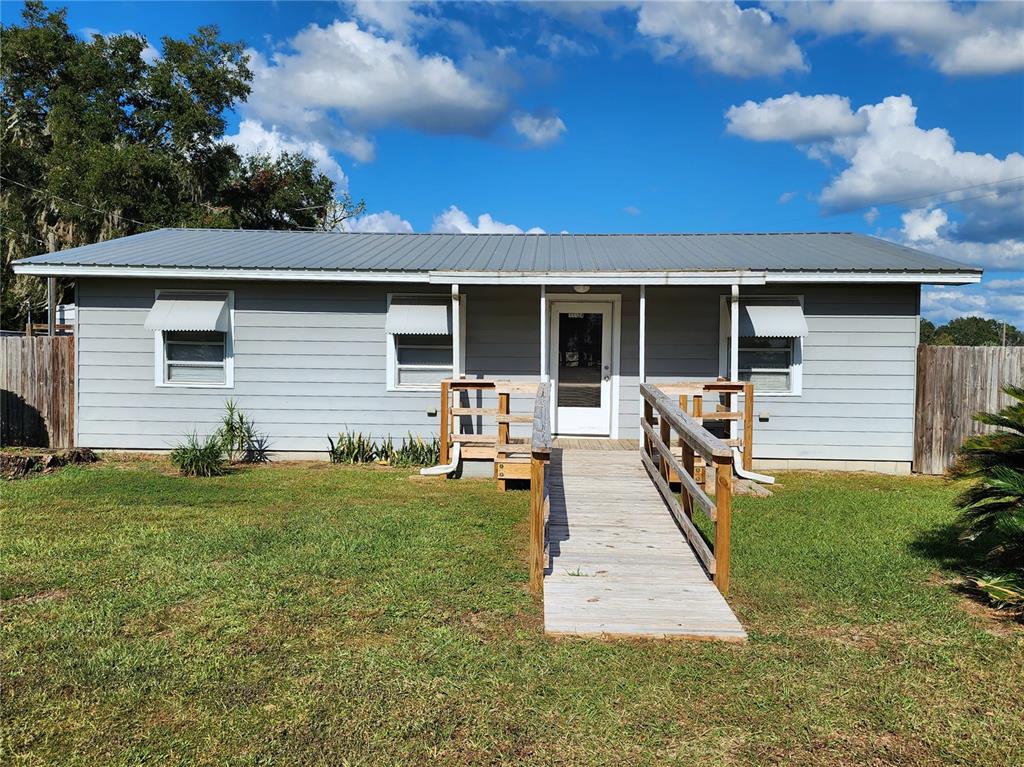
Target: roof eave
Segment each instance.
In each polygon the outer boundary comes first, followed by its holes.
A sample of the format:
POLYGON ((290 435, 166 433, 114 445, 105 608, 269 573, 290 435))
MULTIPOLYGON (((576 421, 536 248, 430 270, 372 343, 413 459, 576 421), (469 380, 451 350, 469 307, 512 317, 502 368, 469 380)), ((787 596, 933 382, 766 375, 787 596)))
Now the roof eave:
POLYGON ((979 283, 982 276, 981 269, 943 270, 689 270, 513 272, 475 271, 423 271, 262 269, 54 264, 14 262, 13 267, 16 274, 42 276, 232 280, 354 282, 398 282, 443 284, 602 285, 708 285, 794 283, 903 283, 961 285, 979 283))

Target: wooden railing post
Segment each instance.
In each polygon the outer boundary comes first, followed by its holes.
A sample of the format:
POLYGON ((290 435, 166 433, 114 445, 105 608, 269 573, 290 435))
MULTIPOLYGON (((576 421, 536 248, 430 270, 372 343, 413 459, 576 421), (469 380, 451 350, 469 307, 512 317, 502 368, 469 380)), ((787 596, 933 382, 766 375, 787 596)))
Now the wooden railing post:
POLYGON ((544 536, 545 460, 535 455, 531 459, 530 484, 529 561, 529 587, 532 594, 541 595, 543 591, 544 563, 544 536))
MULTIPOLYGON (((653 406, 645 400, 643 404, 643 416, 644 420, 648 425, 653 426, 653 406)), ((653 457, 652 446, 645 432, 643 439, 644 450, 648 455, 653 457)))
POLYGON ((745 382, 743 386, 744 401, 743 422, 743 468, 747 471, 752 471, 753 435, 754 385, 750 382, 745 382))
POLYGON ((545 564, 545 532, 547 511, 546 466, 549 461, 552 444, 550 421, 550 383, 542 382, 538 387, 535 402, 531 440, 529 546, 528 559, 530 592, 536 596, 542 596, 545 564))
POLYGON ((716 458, 714 464, 716 475, 716 487, 715 500, 716 516, 714 528, 714 539, 715 568, 714 581, 722 595, 727 595, 729 590, 731 503, 733 476, 732 460, 728 458, 716 458))
POLYGON ((440 442, 440 454, 439 461, 441 465, 446 465, 450 463, 451 426, 450 409, 450 380, 442 380, 441 385, 440 418, 439 438, 440 442))

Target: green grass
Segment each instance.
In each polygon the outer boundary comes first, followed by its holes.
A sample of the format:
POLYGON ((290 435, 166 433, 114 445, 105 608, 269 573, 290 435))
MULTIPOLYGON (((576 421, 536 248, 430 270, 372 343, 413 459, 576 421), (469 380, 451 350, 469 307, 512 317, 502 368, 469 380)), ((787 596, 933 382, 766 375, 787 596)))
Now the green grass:
POLYGON ((540 632, 540 610, 526 593, 524 492, 498 493, 492 481, 421 481, 405 471, 329 466, 269 466, 202 480, 170 476, 166 464, 141 461, 78 467, 3 485, 2 571, 3 763, 22 765, 249 765, 552 764, 565 765, 1007 765, 1024 763, 1024 642, 1020 628, 995 620, 948 585, 956 554, 950 535, 952 487, 940 480, 791 474, 771 499, 739 498, 734 518, 733 606, 751 634, 746 645, 656 641, 548 640, 540 632))

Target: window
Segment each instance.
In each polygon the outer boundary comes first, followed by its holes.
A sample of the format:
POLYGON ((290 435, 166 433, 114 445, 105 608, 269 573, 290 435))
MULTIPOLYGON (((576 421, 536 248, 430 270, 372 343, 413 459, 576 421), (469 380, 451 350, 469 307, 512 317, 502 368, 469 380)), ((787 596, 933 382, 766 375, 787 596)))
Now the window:
POLYGON ((232 291, 180 290, 156 290, 152 307, 145 321, 145 327, 154 332, 154 384, 159 387, 216 387, 233 388, 233 340, 232 336, 234 296, 232 291))
POLYGON ((773 338, 739 337, 739 363, 738 368, 740 380, 753 382, 758 392, 792 392, 792 369, 795 356, 794 350, 795 338, 773 338))
MULTIPOLYGON (((453 318, 452 309, 453 298, 449 295, 411 294, 389 294, 385 328, 387 336, 387 389, 394 390, 438 391, 441 380, 454 377, 455 331, 466 324, 453 318)), ((459 301, 460 311, 465 302, 459 301)), ((460 343, 460 352, 464 345, 460 343)))
POLYGON ((164 355, 164 383, 174 384, 183 383, 198 383, 210 385, 226 385, 226 333, 214 331, 163 331, 164 355))
POLYGON ((720 325, 720 375, 754 383, 757 395, 798 395, 802 393, 802 374, 803 340, 808 334, 807 323, 803 313, 803 300, 801 296, 780 296, 758 295, 740 297, 737 321, 739 327, 737 371, 730 372, 730 335, 731 325, 729 296, 723 296, 721 302, 720 325))
POLYGON ((441 380, 452 377, 453 369, 452 335, 428 335, 394 334, 393 339, 395 358, 395 388, 436 388, 441 380))

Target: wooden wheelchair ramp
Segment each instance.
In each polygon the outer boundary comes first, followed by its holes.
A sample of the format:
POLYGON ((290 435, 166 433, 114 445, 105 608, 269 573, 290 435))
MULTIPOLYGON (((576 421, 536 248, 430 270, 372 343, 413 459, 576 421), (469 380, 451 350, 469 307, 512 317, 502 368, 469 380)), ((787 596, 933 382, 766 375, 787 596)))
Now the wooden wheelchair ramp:
POLYGON ((563 450, 553 450, 548 474, 550 507, 548 528, 549 564, 544 577, 545 632, 557 635, 608 635, 743 641, 747 635, 728 604, 711 580, 674 520, 636 451, 563 450))

